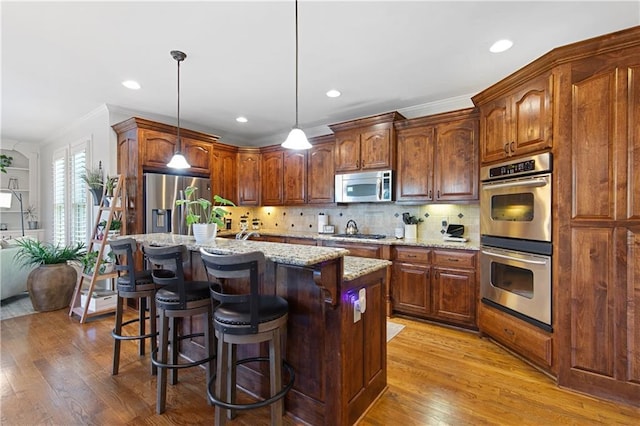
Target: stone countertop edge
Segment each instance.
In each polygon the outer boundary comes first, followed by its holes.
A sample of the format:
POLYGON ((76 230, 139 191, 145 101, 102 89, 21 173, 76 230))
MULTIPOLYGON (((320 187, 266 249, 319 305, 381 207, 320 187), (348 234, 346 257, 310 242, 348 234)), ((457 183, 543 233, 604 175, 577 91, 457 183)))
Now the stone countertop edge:
POLYGON ((180 235, 164 233, 155 233, 153 234, 138 234, 122 236, 135 239, 139 243, 164 246, 169 245, 184 245, 190 250, 198 251, 201 247, 212 253, 224 255, 246 253, 253 251, 262 251, 267 259, 277 263, 299 266, 308 266, 345 256, 349 253, 347 249, 329 247, 297 245, 247 240, 239 240, 223 238, 217 238, 213 241, 203 244, 197 244, 193 236, 180 235))
MULTIPOLYGON (((440 248, 478 251, 480 248, 478 244, 471 241, 463 242, 444 241, 436 238, 428 239, 397 239, 394 237, 389 237, 382 239, 366 239, 360 238, 338 237, 328 234, 324 234, 315 232, 295 231, 284 231, 269 229, 261 229, 256 231, 263 236, 275 236, 282 237, 303 238, 327 241, 335 241, 387 245, 396 245, 411 246, 431 248, 440 248)), ((235 232, 222 230, 218 232, 218 236, 228 236, 237 234, 235 232)))
POLYGON ((387 267, 393 264, 391 261, 385 260, 368 258, 349 256, 344 256, 344 262, 343 281, 351 281, 360 277, 387 267))

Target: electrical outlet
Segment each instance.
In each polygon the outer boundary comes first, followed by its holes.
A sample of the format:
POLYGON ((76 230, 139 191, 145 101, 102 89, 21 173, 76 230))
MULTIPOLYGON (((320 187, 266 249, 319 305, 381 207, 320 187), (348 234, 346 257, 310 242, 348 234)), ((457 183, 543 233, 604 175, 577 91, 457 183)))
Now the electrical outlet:
POLYGON ((441 223, 443 228, 447 227, 448 223, 446 220, 443 220, 441 223))

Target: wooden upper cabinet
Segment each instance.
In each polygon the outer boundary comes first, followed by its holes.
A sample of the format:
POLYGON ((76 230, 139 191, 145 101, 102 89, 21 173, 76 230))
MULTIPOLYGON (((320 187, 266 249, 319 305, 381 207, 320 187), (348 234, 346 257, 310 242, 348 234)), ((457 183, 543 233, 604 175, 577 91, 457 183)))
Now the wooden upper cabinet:
POLYGON ((202 141, 190 138, 181 138, 182 142, 182 152, 190 166, 189 172, 192 173, 210 174, 212 169, 212 164, 213 156, 212 158, 214 144, 207 141, 202 141))
MULTIPOLYGON (((538 152, 552 147, 553 101, 553 73, 546 73, 538 77, 533 78, 511 90, 505 95, 489 100, 474 101, 480 107, 480 119, 482 132, 480 138, 481 163, 488 163, 504 159, 511 156, 538 152)), ((497 90, 499 84, 487 90, 497 90)))
POLYGON ((397 150, 398 164, 396 176, 396 201, 416 202, 433 201, 450 202, 474 200, 478 199, 479 164, 478 159, 478 113, 473 109, 465 109, 452 112, 402 121, 396 123, 398 145, 397 150))
POLYGON ((238 154, 238 205, 249 206, 260 206, 261 177, 261 154, 257 151, 241 151, 238 154))
POLYGON ((143 167, 155 169, 167 169, 167 163, 171 160, 176 148, 176 135, 164 132, 152 130, 141 130, 138 142, 143 154, 142 157, 142 163, 143 167))
POLYGON ((342 173, 366 170, 395 169, 396 138, 393 122, 405 118, 397 112, 393 112, 337 124, 329 126, 335 134, 335 172, 342 173))
POLYGON ((434 155, 436 167, 434 173, 434 195, 436 201, 447 201, 478 200, 479 165, 478 156, 478 120, 477 115, 471 113, 472 117, 436 125, 435 133, 435 151, 434 155))
POLYGON ((284 201, 283 185, 284 153, 281 149, 270 152, 262 152, 262 186, 261 199, 262 205, 282 205, 284 201))
POLYGON ((213 147, 213 161, 211 177, 212 189, 212 193, 223 197, 230 200, 238 205, 237 178, 237 166, 238 148, 217 143, 213 147))
POLYGON ((396 201, 433 201, 434 135, 434 127, 429 125, 419 127, 399 130, 397 137, 398 141, 397 154, 398 161, 396 177, 396 201))
POLYGON ((311 204, 322 203, 332 203, 335 201, 334 192, 335 187, 334 170, 334 149, 335 145, 334 138, 332 135, 324 137, 325 142, 319 143, 314 143, 307 153, 307 203, 311 204))
POLYGON ((288 150, 284 152, 283 167, 283 201, 285 205, 306 204, 307 180, 307 155, 306 151, 294 151, 288 150))

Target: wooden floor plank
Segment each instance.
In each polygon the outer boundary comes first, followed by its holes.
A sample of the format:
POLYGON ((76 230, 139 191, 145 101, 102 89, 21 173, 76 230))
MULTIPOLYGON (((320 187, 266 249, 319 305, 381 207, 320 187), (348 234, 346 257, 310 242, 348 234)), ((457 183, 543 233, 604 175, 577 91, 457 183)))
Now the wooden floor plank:
MULTIPOLYGON (((141 425, 212 424, 215 409, 207 404, 203 369, 181 370, 179 385, 168 386, 166 414, 155 414, 156 378, 150 375, 149 356, 138 357, 136 342, 123 342, 119 376, 111 376, 113 341, 110 334, 113 325, 113 316, 93 318, 81 325, 63 310, 9 319, 0 322, 0 423, 7 426, 52 424, 141 425)), ((599 424, 638 425, 640 409, 593 398, 558 388, 554 381, 488 340, 468 332, 400 318, 394 320, 406 326, 388 345, 388 388, 359 422, 363 426, 402 425, 545 425, 568 424, 584 425, 599 424)), ((240 413, 230 425, 269 425, 269 408, 240 413)), ((298 425, 294 419, 286 418, 285 425, 298 425)), ((249 398, 240 393, 240 400, 248 402, 249 398)))

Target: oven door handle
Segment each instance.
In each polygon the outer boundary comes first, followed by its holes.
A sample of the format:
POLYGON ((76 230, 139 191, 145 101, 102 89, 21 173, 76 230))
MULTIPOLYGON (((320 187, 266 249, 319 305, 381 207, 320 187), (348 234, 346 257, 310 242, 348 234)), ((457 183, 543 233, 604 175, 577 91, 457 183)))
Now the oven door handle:
POLYGON ((548 183, 547 179, 543 178, 539 178, 535 179, 528 179, 524 180, 512 181, 501 183, 489 183, 483 185, 483 190, 489 190, 505 188, 518 187, 539 187, 546 186, 548 183))
POLYGON ((483 250, 482 253, 487 255, 501 258, 520 262, 525 263, 539 265, 544 265, 548 262, 544 261, 540 261, 524 259, 514 257, 493 252, 489 252, 483 250))

